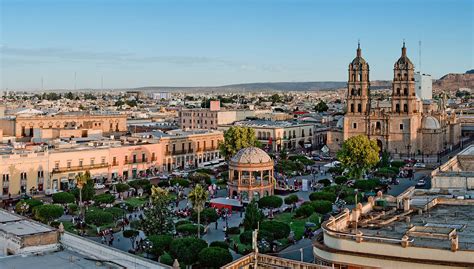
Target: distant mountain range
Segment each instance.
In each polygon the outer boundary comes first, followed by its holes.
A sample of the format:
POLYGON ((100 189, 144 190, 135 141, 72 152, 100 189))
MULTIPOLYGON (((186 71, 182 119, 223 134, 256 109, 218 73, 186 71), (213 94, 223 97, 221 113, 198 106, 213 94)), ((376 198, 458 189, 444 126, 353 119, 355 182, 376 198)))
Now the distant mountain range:
MULTIPOLYGON (((230 92, 234 91, 247 92, 251 92, 260 91, 264 92, 273 91, 278 91, 282 92, 287 91, 305 91, 328 90, 345 88, 347 83, 348 82, 330 81, 326 81, 322 82, 275 82, 253 83, 247 83, 210 87, 164 87, 160 86, 156 87, 144 87, 131 89, 135 91, 163 91, 186 92, 195 92, 199 91, 214 92, 230 92)), ((371 84, 372 88, 383 88, 390 87, 392 81, 372 81, 371 84)))
POLYGON ((433 88, 434 92, 444 90, 455 91, 461 88, 467 88, 474 89, 474 70, 470 70, 463 74, 450 73, 433 82, 433 88))

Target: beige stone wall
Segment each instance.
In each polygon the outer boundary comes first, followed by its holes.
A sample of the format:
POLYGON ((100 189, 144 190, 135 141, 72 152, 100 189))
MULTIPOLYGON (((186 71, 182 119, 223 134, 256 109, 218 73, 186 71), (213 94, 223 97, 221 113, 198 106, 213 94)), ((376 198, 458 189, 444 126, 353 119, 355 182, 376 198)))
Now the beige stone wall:
POLYGON ((52 231, 52 232, 36 234, 31 235, 23 237, 22 244, 23 242, 23 247, 28 247, 46 245, 55 244, 59 242, 58 237, 58 232, 56 231, 52 231))
POLYGON ((117 132, 123 132, 127 131, 126 119, 126 115, 56 115, 52 116, 40 116, 16 117, 15 121, 14 134, 17 137, 32 136, 33 129, 38 128, 44 129, 53 128, 58 128, 65 129, 69 128, 90 129, 102 130, 104 133, 117 132))
POLYGON ((14 120, 6 119, 1 119, 0 117, 0 129, 2 129, 4 134, 4 135, 13 136, 15 135, 15 122, 14 120))

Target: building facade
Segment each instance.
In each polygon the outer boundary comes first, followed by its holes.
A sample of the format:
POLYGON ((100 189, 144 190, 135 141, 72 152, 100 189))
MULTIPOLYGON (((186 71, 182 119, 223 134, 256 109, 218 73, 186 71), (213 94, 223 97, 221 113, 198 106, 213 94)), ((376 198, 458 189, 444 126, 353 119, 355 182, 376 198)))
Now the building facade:
POLYGON ((67 190, 75 185, 75 179, 77 175, 89 171, 96 182, 142 178, 160 173, 167 173, 176 168, 187 168, 199 166, 203 163, 220 159, 220 155, 217 144, 224 139, 221 131, 203 131, 185 132, 174 131, 165 134, 159 138, 150 137, 144 138, 131 137, 119 141, 115 140, 95 141, 85 144, 63 143, 51 149, 39 148, 29 150, 25 149, 18 149, 13 152, 0 154, 0 179, 2 186, 0 197, 14 196, 23 193, 42 192, 48 190, 67 190))
POLYGON ((279 151, 285 148, 291 150, 316 148, 317 147, 326 144, 326 139, 327 127, 323 127, 319 128, 317 125, 310 123, 304 123, 292 121, 281 121, 259 120, 248 120, 246 121, 240 121, 233 124, 225 125, 220 125, 218 129, 225 131, 234 126, 241 126, 253 128, 257 139, 268 149, 274 151, 279 151))
POLYGON ((431 100, 432 98, 432 79, 431 75, 427 74, 424 74, 420 72, 416 72, 415 75, 415 89, 417 97, 421 99, 422 100, 431 100))
POLYGON ((434 156, 459 144, 460 140, 460 126, 456 114, 446 109, 445 101, 435 105, 431 102, 424 103, 416 96, 414 65, 407 56, 406 48, 404 43, 401 56, 394 65, 394 74, 392 84, 391 104, 389 108, 380 106, 378 101, 372 100, 370 93, 369 65, 362 56, 361 47, 357 48, 356 58, 349 65, 349 75, 347 95, 347 112, 336 129, 332 130, 333 134, 329 134, 328 145, 332 151, 338 150, 344 141, 353 136, 360 135, 366 135, 371 139, 377 140, 378 145, 382 151, 387 151, 395 157, 428 156, 434 156))
POLYGON ((79 113, 66 113, 68 114, 44 115, 37 115, 21 114, 9 117, 0 118, 0 129, 2 129, 5 136, 9 135, 17 138, 30 139, 35 136, 35 131, 48 129, 51 130, 51 134, 47 134, 48 138, 59 138, 60 130, 75 130, 71 136, 76 137, 83 137, 87 136, 87 130, 98 130, 105 134, 117 132, 127 132, 127 116, 123 114, 101 114, 79 113))

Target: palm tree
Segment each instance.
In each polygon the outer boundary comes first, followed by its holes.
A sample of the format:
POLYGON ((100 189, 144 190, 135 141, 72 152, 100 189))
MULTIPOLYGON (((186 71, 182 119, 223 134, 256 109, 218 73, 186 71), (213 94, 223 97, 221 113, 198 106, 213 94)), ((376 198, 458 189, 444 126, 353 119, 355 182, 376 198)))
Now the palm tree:
POLYGON ((80 212, 81 220, 83 217, 83 209, 82 194, 82 190, 84 186, 90 179, 90 173, 91 172, 87 171, 83 174, 78 174, 75 179, 76 179, 76 183, 77 187, 79 190, 79 200, 80 212))
POLYGON ((198 238, 200 238, 200 214, 201 212, 204 208, 205 202, 207 201, 209 194, 200 184, 197 184, 195 188, 190 192, 188 196, 188 200, 190 200, 194 210, 196 210, 198 219, 198 238))

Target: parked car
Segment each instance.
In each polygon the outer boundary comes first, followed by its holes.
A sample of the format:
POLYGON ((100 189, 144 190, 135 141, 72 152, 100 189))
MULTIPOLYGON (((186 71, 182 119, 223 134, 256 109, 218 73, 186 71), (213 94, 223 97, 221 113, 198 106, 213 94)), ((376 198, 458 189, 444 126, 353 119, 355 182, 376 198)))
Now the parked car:
POLYGON ((426 185, 426 181, 424 179, 420 179, 416 184, 416 186, 421 187, 425 186, 426 185))
POLYGON ((98 190, 101 189, 105 188, 106 186, 104 184, 100 183, 95 183, 94 185, 94 189, 98 190))
POLYGON ((418 168, 424 168, 427 166, 425 164, 421 162, 417 162, 413 167, 418 168))
POLYGON ((50 196, 54 194, 54 193, 58 193, 59 191, 56 189, 46 189, 45 191, 45 195, 48 196, 50 196))
POLYGON ((314 156, 311 158, 315 161, 321 161, 321 158, 318 156, 314 156))

